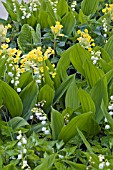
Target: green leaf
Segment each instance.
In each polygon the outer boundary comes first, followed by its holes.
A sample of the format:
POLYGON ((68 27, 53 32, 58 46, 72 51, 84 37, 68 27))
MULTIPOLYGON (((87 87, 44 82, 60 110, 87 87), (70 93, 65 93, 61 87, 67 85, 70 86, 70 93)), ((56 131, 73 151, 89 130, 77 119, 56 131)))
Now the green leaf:
POLYGON ((23 117, 29 110, 30 112, 31 107, 32 108, 35 101, 37 97, 38 91, 38 87, 35 81, 33 81, 30 83, 21 91, 20 96, 21 99, 23 103, 23 117))
POLYGON ((47 28, 49 28, 50 27, 48 21, 48 13, 45 11, 41 10, 39 14, 39 22, 40 24, 42 29, 47 28), (46 17, 46 21, 45 19, 46 17))
POLYGON ((101 107, 103 115, 106 117, 109 123, 112 130, 113 130, 113 120, 109 113, 108 113, 103 100, 102 99, 101 107))
POLYGON ((5 170, 19 170, 14 166, 16 165, 10 164, 6 166, 2 169, 5 170))
POLYGON ((68 11, 68 4, 67 6, 66 0, 59 0, 57 4, 57 14, 62 18, 68 11))
POLYGON ((91 90, 90 95, 91 93, 91 98, 92 98, 95 104, 96 110, 96 118, 97 122, 101 122, 100 121, 103 117, 103 115, 101 109, 101 103, 103 99, 105 106, 109 105, 108 104, 108 97, 107 88, 107 84, 106 79, 100 79, 93 87, 91 90))
POLYGON ((105 44, 104 49, 110 56, 111 59, 113 59, 113 49, 112 51, 113 47, 113 42, 112 44, 113 40, 113 35, 107 40, 109 41, 105 44))
POLYGON ((59 162, 56 162, 54 163, 57 170, 66 170, 66 168, 64 164, 59 162))
POLYGON ((19 80, 19 86, 20 88, 24 88, 32 81, 33 81, 32 71, 27 71, 23 73, 22 73, 19 80))
POLYGON ((7 59, 8 58, 0 58, 0 80, 4 75, 5 70, 6 66, 5 64, 7 59))
POLYGON ((2 81, 0 81, 1 88, 2 92, 3 102, 4 102, 12 117, 19 116, 22 114, 23 106, 22 107, 22 102, 20 98, 14 89, 12 88, 6 83, 2 81))
POLYGON ((79 128, 82 132, 82 130, 92 136, 97 134, 100 130, 100 128, 96 121, 95 121, 93 117, 94 117, 92 113, 85 113, 80 115, 79 115, 73 118, 67 125, 63 127, 60 133, 58 138, 59 140, 63 140, 65 143, 69 141, 72 138, 76 136, 77 132, 77 128, 79 128))
POLYGON ((88 82, 88 84, 92 87, 96 84, 98 80, 105 76, 104 72, 100 69, 94 66, 91 62, 91 61, 86 60, 84 64, 85 77, 88 82))
POLYGON ((78 44, 75 44, 71 49, 70 56, 70 60, 77 71, 80 72, 84 77, 84 73, 83 64, 84 63, 86 59, 90 59, 90 53, 78 44))
POLYGON ((70 85, 68 89, 66 94, 65 101, 66 108, 71 108, 75 110, 79 107, 80 102, 78 94, 78 88, 76 84, 76 83, 75 79, 70 85))
POLYGON ((82 24, 84 24, 88 22, 89 18, 89 17, 85 15, 81 9, 80 8, 78 19, 81 23, 82 24))
POLYGON ((33 27, 35 27, 37 20, 37 18, 32 14, 27 20, 27 24, 33 27))
POLYGON ((61 113, 60 113, 54 109, 52 107, 51 116, 51 122, 52 134, 53 140, 57 140, 59 134, 61 130, 64 125, 64 119, 61 113))
POLYGON ((37 166, 34 170, 50 170, 54 162, 55 158, 55 154, 51 154, 53 155, 48 156, 45 158, 44 159, 41 165, 37 166))
POLYGON ((60 99, 67 89, 74 79, 74 75, 70 75, 72 76, 68 76, 68 78, 64 81, 63 81, 58 89, 56 89, 54 100, 54 104, 60 99))
POLYGON ((38 96, 38 101, 40 101, 45 100, 46 102, 44 105, 44 109, 47 114, 50 109, 50 107, 53 101, 54 97, 54 90, 47 84, 43 86, 40 90, 38 96))
POLYGON ((8 120, 8 125, 11 126, 13 130, 14 130, 21 127, 26 126, 26 125, 29 126, 28 122, 24 119, 21 117, 14 117, 16 118, 12 118, 9 122, 8 120))
POLYGON ((75 20, 74 16, 72 12, 68 12, 67 15, 66 15, 62 18, 61 23, 63 26, 63 32, 64 34, 69 36, 72 32, 74 28, 75 24, 75 20))
POLYGON ((3 160, 2 161, 2 156, 0 154, 0 169, 2 170, 3 160))
POLYGON ((37 24, 36 29, 36 34, 38 41, 39 44, 41 44, 41 29, 40 24, 37 24))
POLYGON ((38 31, 38 35, 32 27, 30 27, 31 28, 31 34, 32 34, 33 44, 34 46, 38 46, 41 45, 41 37, 40 37, 41 35, 39 36, 39 32, 40 30, 39 29, 40 27, 39 23, 38 26, 35 28, 38 29, 37 31, 38 31), (39 36, 39 37, 38 36, 39 36))
POLYGON ((92 111, 90 112, 95 113, 96 110, 95 105, 89 94, 84 90, 83 90, 80 88, 78 93, 79 95, 80 100, 82 107, 83 112, 87 112, 92 111))
POLYGON ((83 0, 81 4, 81 8, 84 14, 87 15, 92 15, 96 12, 99 2, 99 0, 93 0, 95 1, 89 0, 83 0))
POLYGON ((29 51, 32 50, 32 35, 30 26, 28 24, 24 24, 21 29, 20 35, 19 36, 17 40, 19 47, 24 53, 29 51))
POLYGON ((86 165, 81 164, 70 161, 66 160, 63 161, 71 166, 71 169, 69 170, 86 170, 86 165))
POLYGON ((93 153, 92 149, 89 143, 86 139, 82 132, 78 129, 77 130, 79 135, 83 141, 88 150, 92 155, 93 153))

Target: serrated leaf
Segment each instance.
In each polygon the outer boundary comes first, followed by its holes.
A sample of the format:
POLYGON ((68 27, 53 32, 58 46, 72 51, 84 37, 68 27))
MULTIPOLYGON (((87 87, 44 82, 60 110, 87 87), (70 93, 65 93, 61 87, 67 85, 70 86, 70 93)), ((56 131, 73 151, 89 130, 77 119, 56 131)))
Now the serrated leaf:
POLYGON ((84 14, 87 15, 92 15, 96 12, 99 2, 99 0, 93 0, 95 1, 89 0, 83 0, 81 4, 81 8, 84 14))
POLYGON ((87 133, 92 136, 97 134, 100 130, 100 128, 98 124, 94 119, 93 117, 95 116, 93 114, 88 112, 89 113, 85 113, 77 116, 72 119, 67 125, 63 127, 58 137, 59 140, 62 140, 66 143, 67 142, 72 138, 76 136, 77 132, 77 128, 79 128, 82 132, 82 130, 87 133))
POLYGON ((80 101, 81 103, 82 108, 83 112, 87 112, 92 111, 90 112, 95 113, 96 110, 95 105, 89 94, 84 90, 83 90, 80 88, 78 92, 80 101))
POLYGON ((75 110, 79 107, 80 102, 78 94, 78 88, 76 84, 76 83, 75 79, 70 85, 68 89, 66 94, 65 101, 66 108, 71 108, 75 110))
POLYGON ((38 91, 38 87, 35 81, 33 81, 30 83, 21 91, 20 96, 21 99, 23 103, 23 117, 29 110, 30 112, 31 107, 32 108, 35 101, 37 97, 38 91))
POLYGON ((57 140, 59 134, 61 130, 64 125, 64 119, 61 113, 60 113, 56 110, 52 108, 51 115, 51 124, 52 134, 53 140, 57 140))

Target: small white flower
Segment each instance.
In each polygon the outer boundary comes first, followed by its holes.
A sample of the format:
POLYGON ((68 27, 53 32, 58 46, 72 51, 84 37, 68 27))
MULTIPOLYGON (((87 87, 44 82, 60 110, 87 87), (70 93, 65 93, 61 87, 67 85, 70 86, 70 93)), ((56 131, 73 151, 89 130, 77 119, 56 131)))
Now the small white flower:
POLYGON ((113 110, 113 106, 111 105, 109 105, 108 108, 109 110, 113 110))
POLYGON ((30 117, 31 121, 33 119, 33 115, 31 115, 30 117))
POLYGON ((107 167, 111 164, 107 161, 106 164, 107 167))
POLYGON ((99 169, 103 169, 104 167, 104 162, 103 162, 99 164, 99 169))
POLYGON ((22 136, 21 134, 17 136, 17 140, 19 140, 23 137, 22 136))
POLYGON ((43 120, 43 117, 39 117, 39 120, 43 120))
POLYGON ((27 151, 27 149, 24 148, 23 151, 24 155, 27 151))
POLYGON ((15 85, 16 87, 19 83, 19 81, 15 81, 15 85))
POLYGON ((43 126, 42 131, 46 131, 46 127, 44 127, 43 126))
POLYGON ((99 157, 99 161, 102 162, 105 157, 103 157, 105 156, 101 154, 97 157, 99 157))
POLYGON ((21 92, 21 88, 17 88, 17 92, 21 92))
POLYGON ((17 159, 22 159, 22 154, 19 154, 17 159))
POLYGON ((107 122, 108 122, 107 118, 105 117, 104 121, 107 122))
POLYGON ((17 145, 19 146, 22 146, 22 143, 20 142, 19 141, 17 145))
POLYGON ((8 72, 8 75, 11 77, 13 77, 14 74, 12 72, 8 72))
POLYGON ((113 113, 111 110, 109 113, 112 117, 113 113))
POLYGON ((46 120, 47 119, 46 116, 41 117, 44 119, 42 120, 46 120))
POLYGON ((110 129, 110 125, 106 125, 105 128, 106 130, 110 129))
POLYGON ((110 96, 110 99, 113 100, 113 96, 110 96))
POLYGON ((24 167, 25 166, 27 165, 27 161, 25 159, 23 162, 24 167))
POLYGON ((25 16, 22 16, 22 19, 25 19, 25 16))
POLYGON ((8 65, 11 67, 14 65, 10 64, 8 65))
POLYGON ((62 158, 60 159, 64 158, 64 156, 59 154, 59 156, 58 154, 59 158, 62 158))
POLYGON ((11 84, 14 84, 14 79, 12 79, 11 82, 11 84))
POLYGON ((43 114, 40 112, 36 112, 35 115, 37 116, 41 116, 43 114))
POLYGON ((27 144, 27 141, 25 137, 22 138, 22 143, 25 144, 27 144))
POLYGON ((37 11, 37 8, 33 8, 33 11, 37 11))
POLYGON ((93 64, 96 64, 97 62, 97 60, 93 60, 93 64))
POLYGON ((40 123, 43 125, 47 124, 46 123, 46 121, 44 120, 40 123))
POLYGON ((45 134, 47 135, 50 134, 49 130, 45 130, 45 134))
POLYGON ((39 83, 40 85, 41 81, 39 78, 38 80, 36 80, 37 85, 39 83))

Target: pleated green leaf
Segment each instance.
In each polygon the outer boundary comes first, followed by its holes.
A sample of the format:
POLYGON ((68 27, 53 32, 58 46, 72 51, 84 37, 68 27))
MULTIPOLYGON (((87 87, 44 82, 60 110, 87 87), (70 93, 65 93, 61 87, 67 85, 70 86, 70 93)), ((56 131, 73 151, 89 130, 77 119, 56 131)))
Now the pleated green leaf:
POLYGON ((12 117, 19 116, 21 116, 23 108, 22 102, 19 96, 13 88, 9 86, 6 82, 0 81, 0 88, 2 95, 1 93, 3 101, 6 107, 9 111, 12 117))
POLYGON ((89 94, 84 90, 83 90, 80 88, 78 93, 79 95, 80 100, 83 112, 87 112, 92 111, 90 112, 95 113, 96 110, 95 105, 89 94))
POLYGON ((104 49, 110 56, 111 59, 113 59, 113 35, 107 40, 109 41, 105 44, 104 49))
POLYGON ((83 0, 81 4, 81 8, 84 14, 87 15, 92 15, 96 12, 99 2, 99 0, 83 0))
POLYGON ((79 106, 80 102, 78 94, 78 88, 76 84, 76 83, 75 79, 70 85, 68 89, 66 94, 65 101, 66 108, 70 108, 76 110, 79 106))
POLYGON ((57 14, 61 17, 63 17, 68 11, 68 6, 66 2, 66 0, 59 0, 57 6, 57 14))
POLYGON ((64 125, 64 119, 61 113, 56 110, 52 108, 51 115, 51 124, 52 134, 53 140, 57 140, 59 134, 64 125))
POLYGON ((60 133, 58 138, 59 140, 63 140, 65 143, 69 141, 72 138, 76 136, 77 132, 77 128, 79 128, 82 132, 82 130, 87 133, 92 136, 97 134, 100 130, 100 128, 98 124, 94 119, 94 114, 87 112, 89 113, 85 113, 77 116, 72 119, 67 125, 63 127, 60 133))

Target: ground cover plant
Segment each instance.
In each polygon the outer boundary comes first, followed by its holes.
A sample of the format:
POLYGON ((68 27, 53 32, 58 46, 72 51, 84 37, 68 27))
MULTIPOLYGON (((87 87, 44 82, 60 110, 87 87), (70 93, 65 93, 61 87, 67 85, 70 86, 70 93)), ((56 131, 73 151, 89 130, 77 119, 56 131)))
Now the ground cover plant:
POLYGON ((6 0, 3 4, 9 16, 7 20, 0 19, 0 137, 0 169, 7 170, 67 170, 97 170, 101 169, 106 170, 113 170, 113 77, 113 0, 75 0, 77 1, 68 0, 50 1, 44 0, 24 2, 19 3, 15 0, 6 0))

